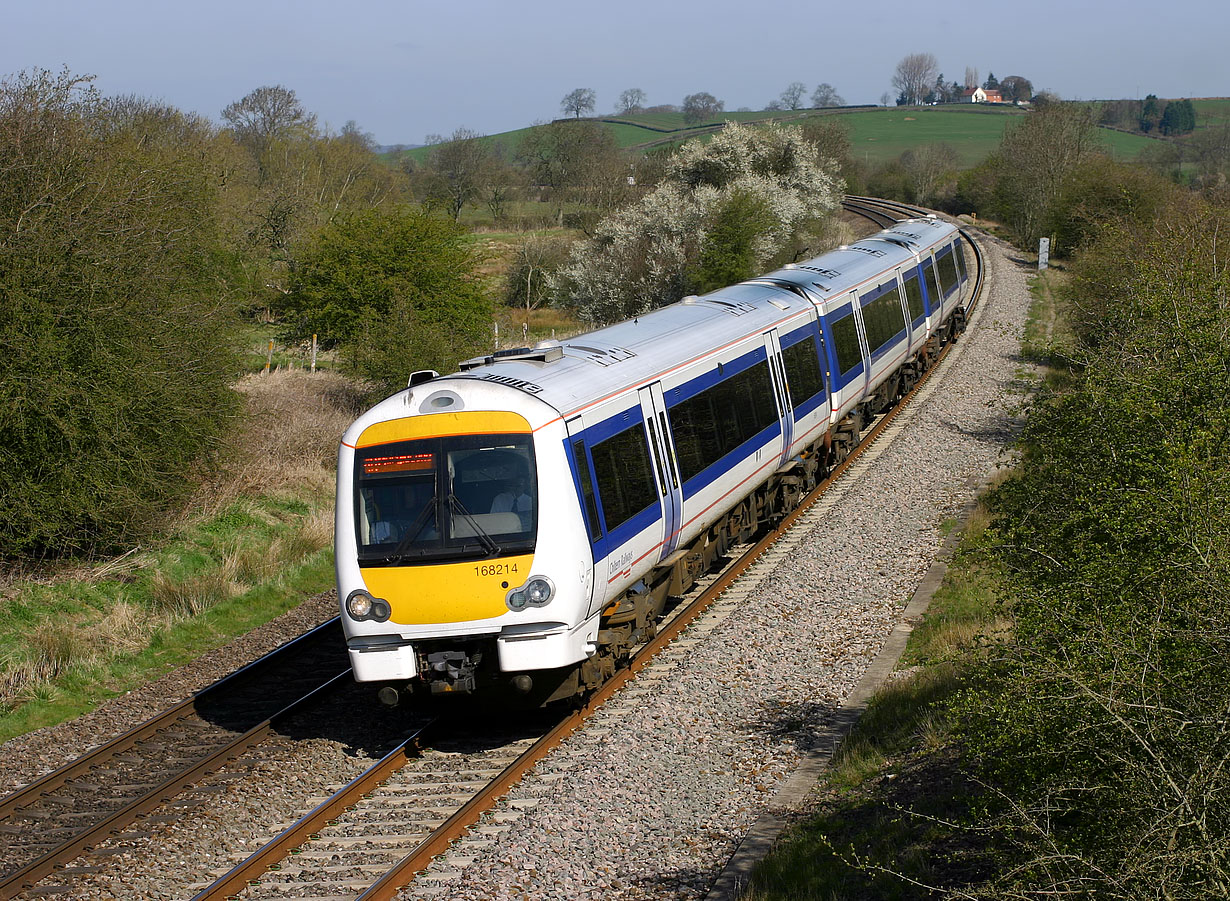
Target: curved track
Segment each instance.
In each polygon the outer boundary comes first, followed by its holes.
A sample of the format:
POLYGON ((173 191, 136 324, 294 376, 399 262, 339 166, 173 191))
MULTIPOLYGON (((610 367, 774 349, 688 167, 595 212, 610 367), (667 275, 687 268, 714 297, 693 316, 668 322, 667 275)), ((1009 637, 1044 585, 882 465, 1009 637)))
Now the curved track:
MULTIPOLYGON (((210 886, 204 888, 192 901, 214 901, 246 891, 244 897, 273 898, 308 894, 316 897, 391 899, 451 843, 467 832, 522 776, 574 731, 722 596, 791 529, 890 424, 924 385, 951 349, 949 343, 912 390, 862 435, 859 444, 790 514, 752 546, 746 546, 720 570, 709 574, 669 615, 652 639, 578 710, 555 723, 538 737, 521 736, 507 747, 520 752, 486 783, 460 792, 456 783, 440 779, 430 763, 410 767, 411 760, 426 760, 439 751, 438 736, 455 735, 442 721, 431 724, 210 886), (431 819, 444 820, 429 832, 413 827, 431 819), (272 869, 298 848, 295 865, 272 869), (406 817, 405 799, 418 798, 406 817), (312 859, 324 863, 316 867, 305 865, 312 859)), ((928 215, 928 210, 862 197, 848 199, 843 206, 883 226, 910 216, 928 215)), ((980 298, 984 281, 983 255, 972 235, 962 231, 976 260, 976 273, 967 307, 972 310, 980 298)))

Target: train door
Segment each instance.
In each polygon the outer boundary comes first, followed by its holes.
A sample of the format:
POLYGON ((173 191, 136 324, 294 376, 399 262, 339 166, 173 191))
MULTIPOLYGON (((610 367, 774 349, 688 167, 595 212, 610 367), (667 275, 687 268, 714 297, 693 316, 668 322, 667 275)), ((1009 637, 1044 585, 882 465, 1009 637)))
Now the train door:
POLYGON ((677 547, 682 524, 683 510, 682 490, 672 438, 667 421, 666 408, 661 383, 655 383, 639 390, 639 396, 661 502, 663 531, 660 560, 669 556, 677 547))
POLYGON ((794 420, 788 386, 788 382, 783 363, 779 337, 775 329, 764 333, 765 345, 774 387, 774 393, 781 423, 783 443, 781 458, 781 465, 785 465, 789 459, 794 436, 794 420))

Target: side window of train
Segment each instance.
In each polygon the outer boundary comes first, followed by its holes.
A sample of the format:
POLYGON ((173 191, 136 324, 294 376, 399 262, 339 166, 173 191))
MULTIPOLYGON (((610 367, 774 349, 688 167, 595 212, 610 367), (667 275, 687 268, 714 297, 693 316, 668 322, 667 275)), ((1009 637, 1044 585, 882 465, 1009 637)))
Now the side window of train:
POLYGON ((948 252, 937 260, 940 271, 940 279, 946 294, 954 290, 959 284, 959 276, 956 268, 955 251, 952 247, 948 252))
POLYGON ((839 371, 844 375, 853 369, 862 361, 861 350, 859 346, 855 321, 852 312, 831 324, 831 328, 839 371))
POLYGON ((954 243, 954 253, 961 280, 964 281, 968 279, 968 271, 964 253, 964 243, 959 237, 954 243))
POLYGON ((641 421, 637 421, 633 426, 591 447, 598 494, 601 500, 606 529, 608 533, 657 501, 657 491, 652 472, 644 427, 641 421))
POLYGON ((863 307, 863 316, 869 350, 873 355, 906 328, 899 290, 895 284, 891 289, 863 307))
POLYGON ((767 360, 762 360, 752 366, 671 407, 669 412, 675 443, 676 456, 682 479, 686 481, 778 420, 767 360))
POLYGON ((804 403, 824 391, 824 378, 819 362, 814 335, 808 335, 805 339, 783 349, 782 355, 790 390, 792 403, 796 409, 804 403))
POLYGON ((929 262, 925 267, 930 277, 929 287, 932 298, 933 306, 938 308, 944 299, 944 294, 940 287, 938 272, 938 261, 933 262, 929 262))
POLYGON ((916 270, 905 279, 906 298, 911 322, 915 322, 923 316, 925 311, 921 283, 916 270))
POLYGON ((580 482, 585 516, 591 541, 595 541, 601 537, 601 526, 596 505, 592 478, 583 440, 577 440, 572 443, 573 454, 580 482))

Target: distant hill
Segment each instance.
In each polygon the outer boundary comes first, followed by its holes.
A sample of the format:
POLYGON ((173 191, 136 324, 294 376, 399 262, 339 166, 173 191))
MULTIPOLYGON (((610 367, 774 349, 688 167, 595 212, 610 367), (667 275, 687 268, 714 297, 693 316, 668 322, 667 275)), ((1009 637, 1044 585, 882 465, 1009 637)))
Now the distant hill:
MULTIPOLYGON (((611 130, 618 146, 635 153, 704 136, 720 129, 727 120, 748 123, 801 123, 817 117, 837 117, 849 127, 853 154, 870 165, 892 160, 908 149, 934 143, 947 143, 956 151, 963 167, 973 167, 998 146, 1005 129, 1015 118, 1029 114, 1024 110, 1010 105, 950 104, 926 107, 848 107, 820 110, 724 112, 702 123, 686 124, 682 114, 661 112, 589 118, 611 130)), ((1119 159, 1134 159, 1152 139, 1100 128, 1108 150, 1119 159)), ((507 153, 514 153, 522 138, 538 125, 485 137, 487 141, 501 144, 507 153)), ((430 148, 422 146, 390 148, 383 157, 393 165, 404 157, 424 162, 430 148)), ((1230 117, 1230 102, 1200 101, 1196 105, 1201 116, 1206 104, 1209 114, 1230 117)))

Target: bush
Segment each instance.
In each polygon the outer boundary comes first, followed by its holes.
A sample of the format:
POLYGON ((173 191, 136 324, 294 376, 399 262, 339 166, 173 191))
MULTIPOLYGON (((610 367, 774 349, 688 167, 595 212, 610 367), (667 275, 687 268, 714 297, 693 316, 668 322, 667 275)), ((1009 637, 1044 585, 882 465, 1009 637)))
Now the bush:
POLYGON ((464 230, 453 222, 408 206, 343 213, 321 230, 302 251, 289 294, 284 298, 283 309, 292 320, 292 339, 318 334, 325 346, 338 346, 351 371, 391 388, 403 387, 411 371, 431 367, 445 372, 485 343, 492 311, 472 277, 473 262, 464 230))
POLYGON ((136 539, 193 482, 238 406, 229 384, 237 368, 231 349, 230 310, 211 282, 212 265, 221 255, 214 214, 216 176, 205 162, 213 131, 202 120, 138 100, 120 107, 105 103, 84 79, 38 71, 0 84, 0 387, 0 554, 41 556, 112 549, 136 539))
POLYGON ((1230 672, 1230 417, 1223 393, 1230 374, 1230 272, 1218 250, 1218 235, 1230 227, 1230 212, 1198 206, 1172 208, 1128 244, 1122 231, 1107 232, 1093 268, 1077 267, 1076 293, 1108 292, 1099 304, 1117 312, 1101 325, 1092 349, 1076 349, 1081 375, 1075 386, 1038 404, 1027 423, 1020 475, 994 494, 1001 553, 1015 574, 1014 640, 976 675, 962 705, 966 739, 984 778, 1003 798, 999 833, 1013 850, 987 897, 1225 897, 1230 889, 1230 755, 1225 688, 1230 672), (1109 278, 1111 257, 1117 259, 1119 275, 1109 278))
POLYGON ((575 309, 582 319, 595 323, 623 320, 674 302, 697 288, 693 277, 713 278, 721 271, 754 273, 784 255, 787 262, 806 232, 815 227, 839 204, 840 190, 831 161, 820 163, 816 148, 804 140, 797 129, 753 128, 730 123, 709 142, 689 142, 675 154, 661 183, 637 205, 618 212, 600 223, 592 239, 574 245, 570 262, 554 275, 551 282, 554 301, 575 309), (733 229, 727 212, 733 205, 757 208, 754 225, 733 229))

